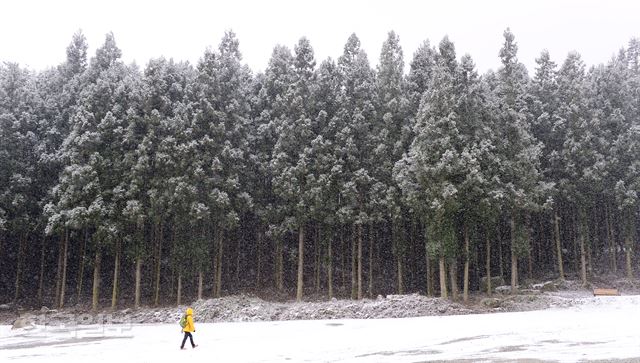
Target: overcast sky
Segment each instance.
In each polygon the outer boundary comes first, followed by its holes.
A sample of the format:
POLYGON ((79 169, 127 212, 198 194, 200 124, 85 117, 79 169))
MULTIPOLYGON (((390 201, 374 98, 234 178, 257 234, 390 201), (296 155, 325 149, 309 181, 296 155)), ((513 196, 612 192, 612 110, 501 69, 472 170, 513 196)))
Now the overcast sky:
POLYGON ((80 28, 88 39, 90 56, 103 44, 105 33, 112 31, 127 63, 134 61, 143 67, 152 58, 162 56, 196 63, 207 47, 217 47, 225 30, 232 29, 238 36, 244 61, 255 71, 264 71, 276 43, 292 47, 303 35, 310 39, 318 62, 328 57, 338 58, 347 39, 353 31, 358 35, 372 65, 377 64, 382 43, 391 29, 399 34, 406 62, 410 61, 416 49, 425 39, 436 45, 446 34, 454 42, 459 57, 465 53, 471 54, 481 73, 499 66, 498 52, 501 46, 503 29, 510 27, 519 46, 519 59, 532 71, 542 49, 548 49, 556 63, 561 63, 569 51, 577 50, 588 65, 606 62, 633 37, 640 37, 640 0, 538 0, 534 1, 498 0, 444 0, 438 1, 380 0, 238 0, 216 1, 192 0, 169 1, 107 0, 3 0, 0 4, 0 61, 12 61, 38 70, 61 63, 65 58, 65 50, 75 32, 80 28))

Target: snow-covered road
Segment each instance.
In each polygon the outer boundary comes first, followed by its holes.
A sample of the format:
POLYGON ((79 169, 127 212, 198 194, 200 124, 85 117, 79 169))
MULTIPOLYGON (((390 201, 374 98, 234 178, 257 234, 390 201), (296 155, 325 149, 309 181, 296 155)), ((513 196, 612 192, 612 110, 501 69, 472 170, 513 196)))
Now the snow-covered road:
POLYGON ((440 361, 497 362, 527 361, 533 359, 544 361, 574 362, 621 359, 640 362, 640 296, 586 298, 584 304, 571 308, 527 312, 453 316, 441 316, 399 319, 302 321, 198 324, 196 310, 196 349, 178 350, 182 336, 178 325, 120 325, 51 327, 12 331, 9 326, 0 326, 0 362, 49 362, 53 363, 92 362, 286 362, 417 362, 440 361))

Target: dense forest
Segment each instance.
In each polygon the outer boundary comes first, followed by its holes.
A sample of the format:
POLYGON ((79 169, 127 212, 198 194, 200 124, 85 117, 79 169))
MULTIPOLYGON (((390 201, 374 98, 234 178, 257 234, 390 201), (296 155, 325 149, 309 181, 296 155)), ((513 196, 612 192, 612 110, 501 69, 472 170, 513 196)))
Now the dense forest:
POLYGON ((638 278, 640 258, 640 41, 634 38, 606 64, 587 67, 578 52, 570 52, 560 64, 542 50, 532 75, 518 59, 515 37, 507 28, 502 46, 496 45, 496 70, 479 75, 470 55, 458 56, 452 41, 445 37, 435 46, 426 41, 414 52, 407 71, 398 35, 390 31, 374 68, 355 34, 349 37, 339 58, 317 62, 310 40, 303 38, 292 48, 276 45, 265 72, 255 73, 243 64, 237 37, 229 30, 216 48, 206 50, 196 65, 163 58, 151 59, 144 68, 124 63, 112 33, 90 58, 86 39, 80 31, 74 35, 61 65, 38 72, 8 62, 0 65, 0 300, 31 306, 64 306, 82 304, 95 308, 171 304, 241 292, 268 293, 280 299, 362 298, 393 293, 418 293, 466 301, 485 276, 502 276, 514 291, 527 279, 573 277, 586 285, 596 275, 638 278))

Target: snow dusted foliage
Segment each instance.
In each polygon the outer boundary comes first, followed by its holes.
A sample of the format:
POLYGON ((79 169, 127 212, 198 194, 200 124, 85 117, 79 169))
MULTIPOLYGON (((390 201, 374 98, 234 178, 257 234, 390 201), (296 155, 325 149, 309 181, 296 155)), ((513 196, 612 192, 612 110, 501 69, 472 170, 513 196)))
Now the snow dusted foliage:
POLYGON ((313 182, 314 174, 312 168, 313 160, 311 142, 315 137, 312 122, 312 116, 315 106, 313 99, 313 84, 315 73, 315 61, 312 49, 309 42, 306 38, 302 38, 295 47, 295 56, 291 56, 286 48, 280 48, 281 59, 271 58, 273 62, 281 61, 280 76, 286 80, 287 84, 283 83, 281 91, 276 97, 283 101, 280 112, 273 110, 280 115, 274 119, 277 138, 273 148, 271 163, 274 190, 280 201, 284 220, 293 223, 282 226, 285 230, 296 230, 305 224, 310 217, 310 197, 308 181, 313 182))
POLYGON ((492 184, 497 168, 493 167, 495 143, 491 122, 479 78, 469 55, 462 57, 461 63, 457 63, 454 46, 446 37, 440 44, 435 63, 423 97, 414 128, 415 136, 409 152, 402 162, 396 164, 397 178, 413 175, 414 182, 401 184, 409 202, 415 205, 425 199, 432 202, 418 210, 433 216, 433 241, 450 240, 453 244, 449 246, 441 245, 445 250, 440 252, 449 255, 455 255, 457 246, 451 235, 454 231, 451 219, 461 218, 465 225, 477 223, 479 216, 489 205, 492 184))
POLYGON ((411 150, 415 160, 419 164, 417 178, 423 186, 431 202, 431 208, 440 213, 444 213, 448 210, 455 211, 456 205, 457 190, 454 179, 462 175, 459 152, 463 146, 459 129, 457 125, 458 115, 455 108, 456 97, 455 90, 455 85, 457 65, 455 52, 451 43, 446 37, 440 44, 438 63, 435 69, 428 89, 424 94, 415 129, 416 136, 411 150))
POLYGON ((587 205, 586 196, 594 192, 594 186, 602 186, 603 181, 597 165, 603 157, 597 150, 595 130, 590 120, 588 102, 586 92, 586 83, 585 66, 578 53, 572 52, 568 56, 558 72, 558 93, 559 99, 558 122, 564 125, 566 133, 562 151, 562 158, 565 164, 563 169, 567 175, 567 179, 559 181, 559 185, 565 196, 575 203, 581 205, 587 205))
POLYGON ((315 169, 316 157, 319 156, 318 147, 322 147, 313 119, 316 113, 315 94, 315 60, 313 50, 307 38, 301 38, 293 50, 295 54, 292 58, 286 48, 279 48, 282 58, 272 58, 273 63, 281 61, 280 75, 287 81, 281 85, 281 93, 275 96, 285 102, 279 115, 274 121, 277 135, 270 164, 274 190, 281 203, 279 207, 283 222, 279 227, 280 233, 292 230, 298 230, 299 234, 298 262, 299 270, 297 286, 299 300, 302 295, 303 284, 301 272, 304 250, 304 226, 311 218, 311 209, 314 202, 314 190, 317 186, 318 174, 315 169))
POLYGON ((337 143, 340 163, 343 167, 340 184, 342 202, 338 215, 342 223, 355 223, 360 225, 368 223, 371 217, 370 193, 376 181, 372 172, 371 164, 373 160, 371 151, 375 149, 376 145, 372 130, 377 116, 375 108, 376 101, 374 72, 370 67, 366 53, 360 47, 360 41, 356 35, 352 34, 345 45, 343 55, 338 58, 338 67, 341 77, 341 91, 338 97, 340 105, 337 115, 338 128, 337 143))
MULTIPOLYGON (((410 104, 409 115, 409 124, 412 134, 410 138, 411 142, 415 137, 416 117, 423 95, 428 88, 432 75, 436 60, 436 50, 430 46, 430 42, 426 41, 416 51, 410 64, 410 69, 407 78, 407 91, 410 104)), ((395 163, 393 172, 394 180, 398 185, 402 191, 404 199, 404 203, 417 214, 425 216, 430 207, 421 202, 420 190, 416 174, 416 164, 413 157, 406 153, 395 163)))
POLYGON ((295 285, 298 300, 311 292, 359 298, 393 292, 455 293, 461 284, 466 297, 483 276, 511 275, 514 290, 525 275, 579 273, 584 284, 602 272, 637 274, 640 191, 640 43, 635 37, 606 64, 588 67, 575 51, 558 64, 546 50, 541 53, 531 77, 519 59, 516 37, 508 28, 496 57, 497 69, 479 75, 471 55, 458 56, 453 41, 445 37, 436 48, 427 40, 414 53, 407 71, 399 35, 390 31, 375 62, 370 62, 355 34, 349 37, 339 58, 316 61, 310 41, 303 37, 290 48, 276 45, 264 73, 254 74, 242 61, 239 41, 232 31, 226 32, 217 47, 207 49, 196 65, 157 57, 141 67, 125 64, 112 33, 88 60, 88 44, 81 31, 73 35, 64 60, 59 66, 36 73, 9 62, 0 66, 0 294, 27 303, 87 302, 87 285, 93 285, 93 308, 101 306, 100 286, 110 285, 113 307, 133 292, 136 307, 148 301, 154 304, 245 289, 274 290, 278 298, 288 298, 295 285), (93 267, 93 281, 85 276, 93 267))
POLYGON ((504 34, 505 41, 500 53, 502 65, 498 72, 498 83, 495 93, 494 113, 497 122, 495 130, 499 133, 498 138, 504 141, 500 145, 496 145, 501 156, 501 173, 500 177, 502 181, 498 195, 506 206, 515 210, 527 210, 532 208, 536 200, 536 190, 539 180, 539 158, 541 146, 531 133, 528 117, 529 112, 526 102, 527 94, 526 90, 529 80, 526 68, 517 59, 517 46, 514 35, 507 29, 504 34))
MULTIPOLYGON (((261 79, 256 114, 259 112, 254 130, 257 147, 252 148, 257 152, 256 157, 258 168, 253 174, 259 178, 258 183, 262 188, 255 192, 261 193, 259 204, 262 228, 270 239, 275 242, 275 261, 274 266, 275 284, 278 291, 284 287, 282 277, 284 258, 284 250, 283 239, 288 233, 302 228, 311 215, 313 190, 306 178, 313 170, 312 160, 309 160, 309 143, 318 132, 317 126, 314 121, 316 110, 314 89, 315 61, 310 42, 303 37, 294 47, 295 57, 290 48, 282 45, 275 46, 264 75, 261 79), (266 180, 269 187, 263 188, 266 180)), ((291 248, 292 255, 295 249, 291 248)))
POLYGON ((384 220, 387 216, 391 216, 397 223, 401 218, 403 206, 399 189, 392 177, 393 166, 407 150, 411 134, 411 127, 409 115, 409 101, 406 96, 407 85, 405 80, 403 52, 397 34, 390 32, 387 39, 383 44, 380 56, 380 62, 377 68, 377 76, 376 81, 378 117, 372 130, 375 146, 373 150, 374 159, 378 161, 373 164, 373 173, 377 182, 372 186, 371 199, 373 207, 372 219, 378 221, 384 220))
POLYGON ((60 157, 64 166, 59 182, 53 190, 54 199, 47 209, 50 214, 48 226, 49 231, 65 227, 77 229, 91 227, 101 231, 101 235, 108 240, 115 238, 118 233, 116 225, 120 222, 121 211, 125 198, 123 177, 125 174, 123 140, 129 120, 139 112, 139 98, 135 93, 138 88, 138 72, 127 67, 120 61, 121 51, 117 48, 113 35, 108 33, 103 46, 97 50, 85 75, 84 86, 70 121, 71 129, 60 150, 60 157))
POLYGON ((33 74, 15 63, 4 63, 0 68, 0 161, 2 165, 0 169, 0 214, 3 227, 21 233, 26 233, 35 226, 39 218, 38 203, 43 194, 38 185, 39 157, 41 150, 41 142, 38 130, 41 121, 38 113, 40 103, 33 74))
POLYGON ((204 221, 205 217, 223 228, 232 228, 238 224, 240 212, 251 206, 251 199, 246 191, 242 190, 243 174, 248 149, 247 140, 250 107, 249 96, 251 74, 248 68, 242 64, 238 41, 233 32, 226 32, 217 51, 208 50, 198 65, 194 91, 191 100, 194 114, 188 132, 193 132, 187 146, 190 152, 188 171, 192 181, 195 200, 190 202, 190 212, 195 220, 204 221))
POLYGON ((563 193, 558 189, 564 184, 560 180, 564 178, 565 171, 562 155, 563 145, 566 135, 566 125, 560 118, 559 113, 560 101, 558 92, 559 88, 557 76, 557 64, 552 60, 548 51, 544 50, 536 60, 537 66, 535 70, 535 75, 530 84, 529 108, 532 119, 532 132, 535 138, 544 144, 540 160, 540 169, 544 180, 554 186, 553 194, 549 196, 556 200, 563 193))

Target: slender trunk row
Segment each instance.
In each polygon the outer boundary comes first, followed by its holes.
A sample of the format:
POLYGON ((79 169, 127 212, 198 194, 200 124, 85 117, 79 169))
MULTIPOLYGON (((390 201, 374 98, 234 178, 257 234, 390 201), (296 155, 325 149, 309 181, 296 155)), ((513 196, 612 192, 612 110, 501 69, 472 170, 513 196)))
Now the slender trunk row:
MULTIPOLYGON (((214 264, 207 266, 190 266, 189 262, 173 261, 167 269, 162 256, 169 251, 172 258, 185 232, 171 225, 165 230, 160 221, 150 222, 148 245, 151 254, 145 258, 143 247, 137 246, 133 263, 129 266, 123 260, 124 247, 122 238, 115 241, 108 252, 90 238, 90 230, 85 228, 77 230, 63 229, 55 236, 41 237, 35 251, 29 251, 28 247, 34 236, 22 232, 16 239, 14 301, 25 296, 25 273, 35 264, 38 283, 32 290, 40 303, 47 299, 47 266, 56 266, 54 305, 61 308, 69 303, 68 286, 72 282, 75 288, 74 301, 80 302, 84 286, 85 262, 93 267, 92 308, 99 308, 102 263, 108 266, 111 291, 111 308, 116 308, 121 301, 121 280, 130 270, 133 284, 122 284, 132 287, 134 307, 139 307, 144 297, 143 276, 150 280, 150 304, 161 304, 162 288, 175 293, 178 286, 176 297, 184 302, 185 286, 189 287, 186 296, 202 298, 207 296, 204 282, 207 274, 213 273, 212 297, 221 297, 223 282, 232 291, 246 282, 245 278, 254 277, 257 289, 265 288, 261 276, 273 272, 276 290, 281 291, 296 284, 296 300, 303 300, 305 291, 325 292, 330 298, 346 291, 354 299, 392 291, 401 294, 419 289, 431 297, 439 292, 440 296, 467 302, 472 289, 482 276, 486 277, 486 293, 491 294, 495 284, 490 278, 501 270, 510 274, 512 291, 517 291, 522 275, 532 279, 539 270, 555 268, 559 278, 563 280, 567 268, 578 275, 583 285, 588 285, 590 277, 604 268, 614 269, 617 261, 616 252, 623 252, 619 262, 624 261, 625 277, 634 278, 634 252, 633 212, 621 213, 625 224, 624 229, 612 224, 613 218, 620 215, 617 210, 571 207, 564 206, 544 214, 522 215, 509 219, 503 218, 481 229, 466 221, 460 224, 460 235, 454 232, 455 252, 446 251, 445 241, 431 241, 426 229, 414 222, 375 223, 346 225, 334 231, 308 223, 297 230, 297 254, 293 250, 292 235, 268 236, 256 229, 254 242, 239 233, 216 227, 208 234, 214 242, 210 247, 214 264), (49 254, 49 243, 57 243, 57 253, 49 254), (254 254, 243 253, 252 245, 256 247, 254 254), (230 238, 230 250, 225 250, 225 237, 230 238), (275 251, 269 251, 267 241, 275 243, 275 251), (387 260, 383 257, 386 251, 394 251, 387 260), (94 253, 93 263, 85 258, 94 253), (242 237, 244 244, 232 242, 242 237), (297 255, 297 267, 291 258, 297 255), (165 237, 170 244, 163 247, 165 237), (418 242, 421 235, 425 242, 418 242)), ((131 228, 139 233, 136 238, 144 244, 144 224, 131 228)))

